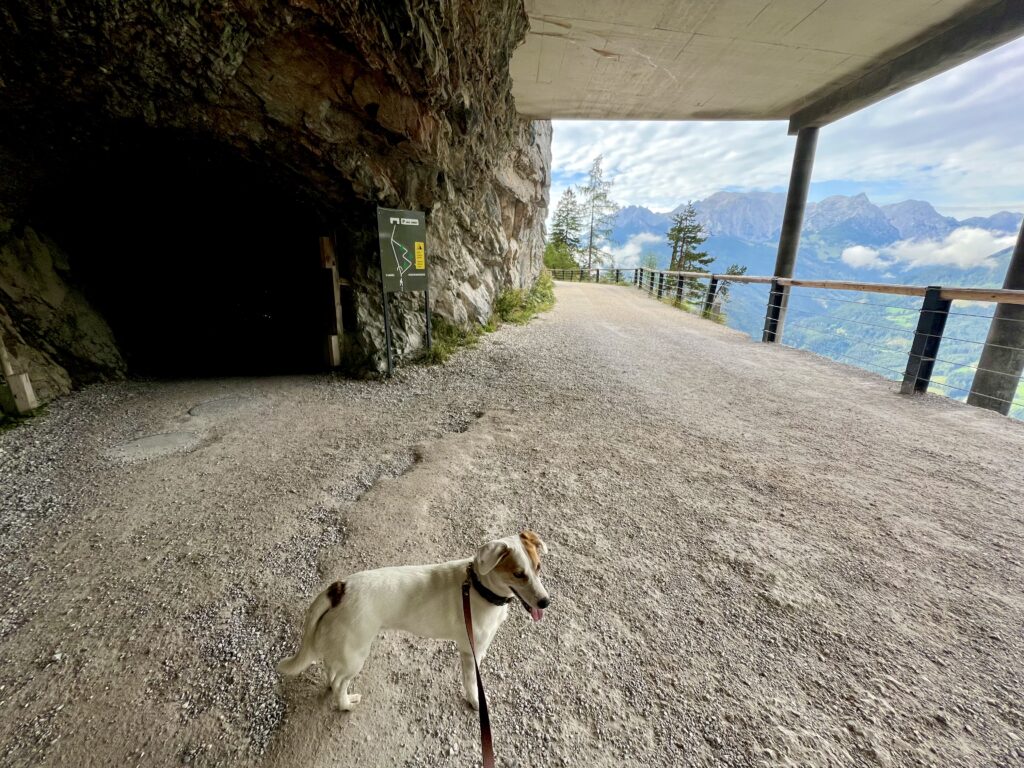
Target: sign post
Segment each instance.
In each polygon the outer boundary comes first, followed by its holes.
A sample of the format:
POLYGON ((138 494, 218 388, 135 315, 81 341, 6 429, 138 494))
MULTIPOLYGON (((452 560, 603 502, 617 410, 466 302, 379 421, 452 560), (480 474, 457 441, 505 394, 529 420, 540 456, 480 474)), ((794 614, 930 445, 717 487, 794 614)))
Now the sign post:
POLYGON ((392 338, 388 294, 395 293, 423 291, 425 296, 427 349, 432 345, 425 243, 426 239, 425 215, 422 211, 377 208, 382 295, 387 351, 387 372, 389 376, 393 373, 392 338))

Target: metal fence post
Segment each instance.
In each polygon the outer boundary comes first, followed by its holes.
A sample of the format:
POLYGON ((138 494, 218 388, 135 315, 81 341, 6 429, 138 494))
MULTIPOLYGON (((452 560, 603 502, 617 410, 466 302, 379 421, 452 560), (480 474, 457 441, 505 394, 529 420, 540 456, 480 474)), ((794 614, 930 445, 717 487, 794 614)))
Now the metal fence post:
POLYGON ((781 320, 784 312, 787 297, 782 291, 777 278, 773 278, 770 284, 771 290, 768 302, 762 339, 766 343, 773 343, 780 340, 781 320))
POLYGON ((659 300, 663 297, 664 293, 665 273, 659 270, 658 277, 657 296, 659 300))
POLYGON ((614 271, 614 280, 617 285, 621 280, 621 269, 617 268, 614 271))
POLYGON ((600 281, 600 268, 596 268, 595 273, 594 282, 599 283, 600 281))
POLYGON ((683 303, 683 288, 685 281, 678 275, 676 275, 676 284, 675 288, 676 296, 676 301, 681 304, 683 303))
POLYGON ((641 266, 636 269, 636 284, 638 289, 642 289, 644 276, 643 274, 644 270, 641 266))
POLYGON ((920 311, 919 319, 901 388, 901 394, 924 393, 928 389, 952 300, 941 298, 941 286, 928 286, 920 311))
POLYGON ((705 317, 709 317, 714 303, 718 287, 718 281, 717 276, 713 275, 710 278, 708 287, 705 296, 702 311, 702 315, 705 317))

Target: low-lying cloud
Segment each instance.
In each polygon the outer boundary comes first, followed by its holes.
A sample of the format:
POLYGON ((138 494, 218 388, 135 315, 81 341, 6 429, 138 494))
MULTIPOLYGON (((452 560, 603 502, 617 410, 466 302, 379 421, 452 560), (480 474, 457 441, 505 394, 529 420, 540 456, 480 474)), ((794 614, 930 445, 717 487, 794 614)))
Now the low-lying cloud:
POLYGON ((606 249, 613 255, 613 263, 617 266, 630 267, 639 265, 642 254, 650 248, 646 247, 654 243, 659 243, 664 239, 664 235, 660 235, 648 232, 643 232, 630 237, 622 247, 613 247, 606 249))
POLYGON ((851 267, 883 270, 898 267, 905 269, 926 266, 947 266, 965 269, 980 267, 992 268, 996 266, 994 254, 1013 246, 1016 240, 1016 235, 1000 235, 978 228, 960 227, 941 239, 903 240, 878 249, 859 245, 845 248, 841 256, 842 261, 851 267))

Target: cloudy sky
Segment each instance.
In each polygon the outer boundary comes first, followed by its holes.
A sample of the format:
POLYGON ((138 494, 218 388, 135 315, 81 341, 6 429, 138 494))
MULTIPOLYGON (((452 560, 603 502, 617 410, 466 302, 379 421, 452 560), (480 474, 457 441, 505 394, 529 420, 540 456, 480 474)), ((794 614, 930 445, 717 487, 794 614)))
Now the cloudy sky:
MULTIPOLYGON (((941 213, 962 218, 1024 208, 1024 45, 1021 39, 820 130, 810 196, 814 201, 832 194, 867 193, 874 203, 884 204, 912 198, 930 201, 941 213)), ((687 199, 699 199, 720 190, 786 189, 795 139, 787 135, 787 123, 554 121, 552 207, 566 187, 581 182, 594 156, 604 154, 606 175, 614 181, 614 199, 621 205, 643 205, 658 211, 669 210, 687 199)))

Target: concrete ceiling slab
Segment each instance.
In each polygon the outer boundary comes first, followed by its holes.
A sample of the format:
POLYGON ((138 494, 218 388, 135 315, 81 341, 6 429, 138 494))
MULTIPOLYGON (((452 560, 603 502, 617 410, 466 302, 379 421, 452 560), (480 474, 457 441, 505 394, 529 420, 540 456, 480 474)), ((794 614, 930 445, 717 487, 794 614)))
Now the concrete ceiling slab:
POLYGON ((792 119, 791 128, 824 124, 1024 34, 1024 1, 1008 0, 526 0, 531 29, 512 60, 513 90, 521 115, 539 118, 716 120, 792 119))

